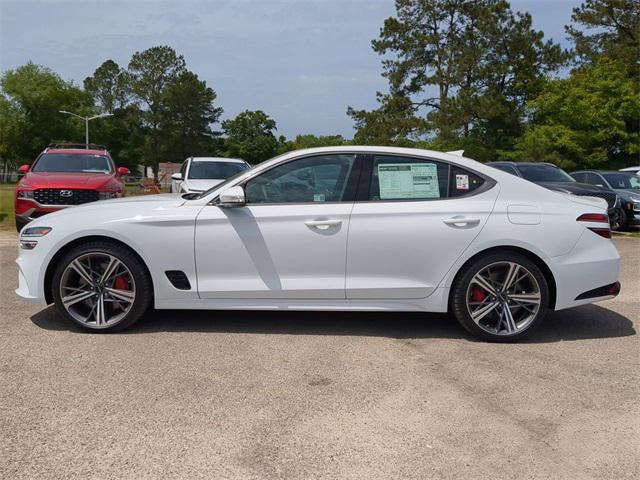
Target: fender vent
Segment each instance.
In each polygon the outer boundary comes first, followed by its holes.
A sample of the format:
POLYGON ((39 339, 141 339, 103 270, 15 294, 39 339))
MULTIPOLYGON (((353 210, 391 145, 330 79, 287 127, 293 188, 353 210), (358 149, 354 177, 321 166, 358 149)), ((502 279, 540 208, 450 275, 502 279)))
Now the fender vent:
POLYGON ((166 271, 165 273, 168 279, 175 288, 182 290, 190 290, 191 286, 189 281, 186 275, 183 271, 173 270, 175 271, 166 271))

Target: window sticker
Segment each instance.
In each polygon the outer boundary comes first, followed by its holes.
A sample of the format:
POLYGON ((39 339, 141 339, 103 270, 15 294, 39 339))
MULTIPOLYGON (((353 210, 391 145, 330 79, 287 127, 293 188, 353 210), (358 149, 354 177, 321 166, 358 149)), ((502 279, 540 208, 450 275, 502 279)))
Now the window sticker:
POLYGON ((469 176, 465 174, 457 174, 456 177, 456 189, 459 190, 463 190, 468 191, 469 189, 469 176))
POLYGON ((391 164, 378 164, 378 174, 380 195, 380 199, 400 199, 423 198, 439 198, 440 196, 437 172, 437 165, 432 163, 407 163, 405 164, 397 163, 391 164))
POLYGON ((314 194, 313 199, 314 202, 325 202, 325 194, 314 194))

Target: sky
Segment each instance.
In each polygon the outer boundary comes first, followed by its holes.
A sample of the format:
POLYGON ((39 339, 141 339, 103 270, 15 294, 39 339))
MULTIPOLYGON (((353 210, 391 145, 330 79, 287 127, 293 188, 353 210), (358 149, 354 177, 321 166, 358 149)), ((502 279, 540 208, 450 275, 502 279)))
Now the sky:
MULTIPOLYGON (((353 137, 353 122, 346 114, 347 106, 369 110, 376 107, 375 93, 386 89, 386 81, 381 75, 380 57, 371 50, 371 40, 377 37, 384 19, 394 14, 394 0, 230 0, 0 0, 0 71, 15 68, 29 61, 46 66, 79 85, 105 60, 110 59, 125 67, 133 53, 160 44, 171 46, 184 56, 188 67, 218 93, 218 105, 224 108, 223 119, 231 118, 243 110, 263 110, 277 122, 279 134, 292 138, 298 134, 313 133, 319 135, 340 134, 348 138, 353 137)), ((532 13, 535 27, 565 47, 569 46, 563 29, 580 0, 511 0, 512 9, 532 13)))

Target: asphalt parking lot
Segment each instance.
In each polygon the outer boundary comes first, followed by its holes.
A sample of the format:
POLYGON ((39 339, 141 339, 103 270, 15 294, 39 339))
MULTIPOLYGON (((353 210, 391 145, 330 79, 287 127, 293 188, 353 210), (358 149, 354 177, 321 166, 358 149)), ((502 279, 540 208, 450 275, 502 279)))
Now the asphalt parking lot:
POLYGON ((622 294, 614 300, 553 314, 528 342, 509 346, 475 342, 451 319, 443 315, 346 313, 180 312, 151 312, 127 333, 108 335, 82 334, 57 318, 52 308, 42 310, 21 302, 13 293, 16 282, 16 235, 0 232, 0 478, 272 478, 295 479, 328 478, 386 479, 395 478, 499 478, 634 479, 640 476, 640 340, 640 238, 616 238, 623 259, 622 294))

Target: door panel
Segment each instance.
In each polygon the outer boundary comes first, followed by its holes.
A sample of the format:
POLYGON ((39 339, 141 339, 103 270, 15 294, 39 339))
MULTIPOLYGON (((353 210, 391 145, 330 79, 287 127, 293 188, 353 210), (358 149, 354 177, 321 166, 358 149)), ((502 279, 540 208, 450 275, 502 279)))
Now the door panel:
POLYGON ((366 196, 355 203, 350 220, 347 259, 346 297, 350 299, 413 299, 424 298, 431 294, 454 263, 483 228, 493 208, 499 188, 490 188, 474 195, 468 194, 483 185, 483 179, 472 172, 425 158, 375 156, 368 172, 369 180, 363 179, 361 185, 368 184, 366 196))
POLYGON ((237 208, 223 208, 212 205, 204 208, 197 219, 195 243, 199 293, 202 298, 337 299, 345 299, 346 246, 350 212, 353 206, 353 196, 359 175, 353 154, 327 154, 304 157, 280 164, 246 181, 244 187, 248 206, 237 208))
POLYGON ((355 204, 351 216, 347 256, 347 279, 346 284, 347 298, 360 299, 377 298, 381 299, 424 298, 431 294, 454 263, 479 233, 486 222, 495 202, 498 189, 493 188, 485 192, 472 197, 432 201, 404 202, 364 202, 355 204))
POLYGON ((205 207, 197 219, 195 244, 198 279, 198 288, 201 298, 267 298, 271 299, 286 298, 316 299, 321 298, 345 298, 345 264, 348 223, 352 202, 314 205, 263 205, 238 208, 223 208, 212 206, 205 207))

